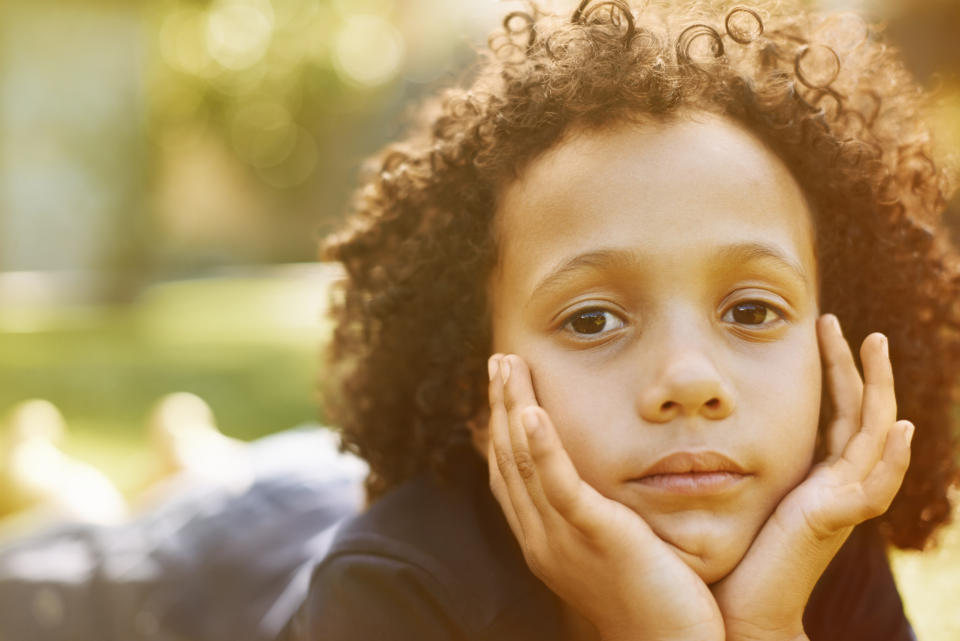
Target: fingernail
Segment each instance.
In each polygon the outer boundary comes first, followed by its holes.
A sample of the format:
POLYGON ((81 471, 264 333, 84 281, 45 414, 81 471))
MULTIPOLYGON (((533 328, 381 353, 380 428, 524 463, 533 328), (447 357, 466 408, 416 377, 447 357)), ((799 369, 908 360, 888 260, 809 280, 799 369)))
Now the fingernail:
POLYGON ((886 357, 889 357, 889 346, 887 337, 885 335, 881 335, 883 352, 886 357))
POLYGON ((504 384, 506 384, 509 378, 511 372, 511 368, 509 362, 505 356, 501 361, 500 364, 501 377, 504 384))
POLYGON ((535 410, 527 409, 529 410, 524 411, 521 417, 524 426, 528 436, 532 437, 536 437, 540 430, 541 423, 538 415, 535 410))
POLYGON ((905 428, 904 437, 908 446, 912 441, 913 435, 915 430, 915 426, 910 421, 905 428))
POLYGON ((496 356, 491 356, 488 360, 488 371, 490 380, 492 381, 496 375, 498 370, 498 364, 499 358, 496 356))
POLYGON ((842 329, 839 322, 838 318, 834 315, 830 314, 830 323, 835 330, 838 334, 842 335, 842 329))

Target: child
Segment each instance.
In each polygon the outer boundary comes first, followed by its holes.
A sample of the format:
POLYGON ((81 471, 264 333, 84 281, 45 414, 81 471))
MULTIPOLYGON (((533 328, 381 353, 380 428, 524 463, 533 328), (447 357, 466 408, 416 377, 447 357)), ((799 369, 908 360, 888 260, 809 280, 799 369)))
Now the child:
POLYGON ((851 16, 812 16, 778 2, 716 11, 704 3, 678 7, 583 0, 570 17, 511 12, 470 89, 449 92, 426 116, 423 132, 389 148, 360 192, 349 229, 328 244, 328 254, 347 268, 331 356, 343 383, 332 395, 349 448, 370 462, 368 511, 340 526, 330 552, 315 571, 309 598, 286 631, 291 639, 524 639, 911 639, 882 544, 920 548, 950 513, 945 491, 955 480, 950 404, 960 361, 958 271, 938 218, 950 186, 930 157, 930 137, 918 118, 924 96, 873 31, 851 16), (859 346, 862 377, 849 345, 859 346))

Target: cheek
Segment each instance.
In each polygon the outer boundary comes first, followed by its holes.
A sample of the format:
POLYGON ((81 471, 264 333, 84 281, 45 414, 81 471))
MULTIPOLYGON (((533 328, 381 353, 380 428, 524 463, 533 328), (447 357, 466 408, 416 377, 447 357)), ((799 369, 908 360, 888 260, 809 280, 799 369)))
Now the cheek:
POLYGON ((583 479, 600 490, 603 485, 603 470, 613 461, 626 436, 618 434, 619 429, 634 422, 629 415, 632 404, 624 395, 630 385, 612 384, 618 373, 610 367, 595 371, 584 368, 582 364, 529 351, 526 358, 531 370, 535 391, 539 403, 549 414, 572 461, 583 479))
POLYGON ((800 336, 796 345, 785 345, 779 356, 770 359, 769 366, 753 377, 753 384, 764 393, 756 395, 757 412, 763 416, 761 423, 766 424, 762 438, 764 454, 772 469, 779 469, 783 484, 790 486, 800 481, 808 470, 813 458, 819 423, 821 399, 821 366, 814 335, 810 332, 800 336))
POLYGON ((808 438, 812 440, 816 438, 822 401, 822 369, 820 355, 814 328, 807 334, 802 358, 798 358, 798 366, 796 374, 797 401, 801 406, 806 408, 803 430, 808 438))

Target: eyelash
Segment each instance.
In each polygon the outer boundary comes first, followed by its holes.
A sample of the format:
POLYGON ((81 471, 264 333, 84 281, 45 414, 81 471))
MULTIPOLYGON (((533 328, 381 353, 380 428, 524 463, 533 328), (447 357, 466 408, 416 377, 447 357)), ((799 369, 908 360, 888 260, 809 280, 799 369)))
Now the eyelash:
POLYGON ((565 318, 562 325, 563 329, 578 337, 598 337, 624 327, 626 323, 620 315, 607 309, 600 307, 588 307, 576 311, 565 318), (598 332, 584 332, 576 331, 573 327, 573 323, 579 319, 584 319, 590 316, 597 317, 599 314, 604 320, 604 324, 598 332), (607 329, 608 319, 613 318, 621 324, 619 326, 612 329, 607 329))
POLYGON ((762 300, 749 299, 739 301, 729 306, 723 313, 721 317, 724 321, 753 329, 766 328, 786 319, 786 315, 784 311, 775 305, 762 300), (738 322, 732 318, 728 319, 737 307, 752 306, 764 308, 767 312, 767 316, 771 312, 775 315, 775 319, 771 321, 767 321, 758 323, 748 323, 738 322))
MULTIPOLYGON (((563 329, 578 337, 598 337, 626 326, 626 321, 618 314, 602 307, 589 307, 584 309, 578 310, 565 318, 562 325, 563 329), (573 327, 573 323, 580 319, 591 317, 602 318, 604 322, 597 332, 586 332, 578 331, 573 327), (607 327, 611 318, 619 322, 619 326, 611 328, 607 327)), ((739 301, 728 307, 721 316, 722 320, 744 327, 752 329, 767 328, 785 319, 787 315, 778 307, 765 301, 752 299, 739 301), (755 306, 765 309, 764 322, 756 323, 737 322, 732 316, 737 307, 755 306), (771 313, 776 317, 772 321, 765 318, 771 313)))

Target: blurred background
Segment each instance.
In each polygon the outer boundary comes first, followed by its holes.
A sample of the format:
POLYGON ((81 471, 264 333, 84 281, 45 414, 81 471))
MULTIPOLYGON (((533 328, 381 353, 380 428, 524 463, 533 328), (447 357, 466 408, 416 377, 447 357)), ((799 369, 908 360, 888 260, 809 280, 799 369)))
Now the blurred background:
MULTIPOLYGON (((28 398, 48 398, 63 414, 67 427, 61 448, 102 471, 124 494, 133 495, 152 481, 160 469, 147 434, 148 415, 161 395, 189 390, 208 402, 221 432, 245 440, 304 423, 324 421, 317 356, 329 327, 322 320, 325 284, 336 275, 336 267, 314 263, 318 239, 338 226, 362 159, 399 134, 412 104, 437 88, 456 83, 511 3, 483 0, 0 0, 0 413, 28 398)), ((941 155, 960 151, 960 3, 956 0, 810 0, 816 6, 855 9, 880 22, 922 82, 937 93, 935 120, 941 155)), ((960 594, 960 534, 950 529, 941 550, 894 559, 922 639, 960 639, 960 616, 939 594, 960 594)))

